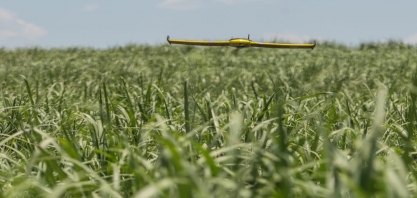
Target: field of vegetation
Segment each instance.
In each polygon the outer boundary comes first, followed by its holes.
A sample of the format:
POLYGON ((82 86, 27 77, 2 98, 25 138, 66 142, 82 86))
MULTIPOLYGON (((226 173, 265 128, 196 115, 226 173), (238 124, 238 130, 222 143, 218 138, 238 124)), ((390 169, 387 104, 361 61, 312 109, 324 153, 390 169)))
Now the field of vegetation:
POLYGON ((215 47, 209 48, 164 45, 156 46, 129 45, 101 50, 89 48, 45 49, 36 48, 7 50, 0 48, 0 197, 170 197, 414 197, 417 192, 417 47, 394 42, 379 44, 366 43, 354 48, 332 43, 319 43, 314 50, 260 49, 256 48, 240 49, 215 47))

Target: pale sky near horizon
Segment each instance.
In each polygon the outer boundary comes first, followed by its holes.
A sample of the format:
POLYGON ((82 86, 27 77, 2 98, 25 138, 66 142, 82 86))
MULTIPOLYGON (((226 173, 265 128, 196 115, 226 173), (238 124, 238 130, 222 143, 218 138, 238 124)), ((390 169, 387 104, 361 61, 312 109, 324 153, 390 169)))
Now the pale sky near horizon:
POLYGON ((293 42, 306 42, 311 40, 326 41, 332 41, 349 45, 356 45, 362 42, 378 42, 390 40, 400 40, 417 46, 417 1, 413 0, 393 1, 394 0, 378 1, 342 0, 336 1, 327 0, 317 1, 298 0, 292 1, 284 0, 135 0, 111 1, 107 0, 37 1, 17 0, 9 1, 0 1, 0 48, 29 47, 33 46, 48 47, 68 47, 81 46, 99 48, 104 48, 129 44, 144 44, 157 45, 166 43, 166 36, 176 39, 193 39, 226 40, 232 37, 246 37, 250 34, 252 40, 266 41, 275 39, 293 42))

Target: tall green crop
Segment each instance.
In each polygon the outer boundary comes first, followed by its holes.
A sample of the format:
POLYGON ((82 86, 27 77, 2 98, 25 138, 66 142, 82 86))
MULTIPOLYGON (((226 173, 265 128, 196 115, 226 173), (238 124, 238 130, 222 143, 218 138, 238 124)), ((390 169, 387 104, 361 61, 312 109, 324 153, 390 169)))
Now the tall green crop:
POLYGON ((416 107, 417 67, 417 48, 400 43, 391 42, 384 44, 362 44, 358 49, 330 43, 319 44, 314 50, 291 50, 212 48, 163 46, 141 46, 131 45, 100 50, 85 48, 0 50, 1 101, 0 106, 0 197, 408 197, 413 196, 417 191, 415 153, 417 112, 416 107))

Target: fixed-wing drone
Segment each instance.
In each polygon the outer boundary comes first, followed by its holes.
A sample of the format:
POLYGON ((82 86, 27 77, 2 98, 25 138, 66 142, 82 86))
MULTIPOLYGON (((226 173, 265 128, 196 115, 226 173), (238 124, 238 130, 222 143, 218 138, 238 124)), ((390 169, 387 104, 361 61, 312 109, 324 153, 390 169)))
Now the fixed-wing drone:
POLYGON ((288 44, 280 43, 262 42, 258 42, 250 40, 248 34, 248 38, 233 38, 229 40, 208 41, 200 40, 180 40, 172 39, 171 40, 169 36, 167 36, 167 40, 169 44, 180 44, 187 45, 208 46, 230 46, 238 48, 254 47, 273 48, 305 48, 314 49, 316 42, 312 44, 288 44))

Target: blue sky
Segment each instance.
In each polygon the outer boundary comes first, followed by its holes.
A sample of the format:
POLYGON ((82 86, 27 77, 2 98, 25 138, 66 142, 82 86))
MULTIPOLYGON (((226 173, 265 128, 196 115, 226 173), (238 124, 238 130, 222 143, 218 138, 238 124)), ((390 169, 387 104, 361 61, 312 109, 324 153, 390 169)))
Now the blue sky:
POLYGON ((165 43, 166 36, 177 39, 212 39, 226 40, 232 37, 245 37, 251 33, 251 40, 286 40, 292 42, 306 42, 313 39, 320 41, 333 41, 350 45, 356 45, 362 42, 378 42, 392 39, 399 40, 412 44, 417 44, 417 1, 413 0, 394 1, 324 0, 320 1, 282 0, 137 0, 110 1, 106 0, 36 1, 15 0, 11 1, 0 1, 0 47, 10 48, 35 46, 48 47, 64 47, 83 46, 101 48, 116 46, 122 46, 130 43, 155 45, 165 43))

